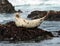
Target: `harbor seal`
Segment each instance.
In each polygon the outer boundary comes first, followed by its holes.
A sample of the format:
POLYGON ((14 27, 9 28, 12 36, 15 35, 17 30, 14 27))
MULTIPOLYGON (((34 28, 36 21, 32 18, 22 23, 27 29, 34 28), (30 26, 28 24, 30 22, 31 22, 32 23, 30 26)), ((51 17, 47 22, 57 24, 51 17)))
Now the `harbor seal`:
POLYGON ((24 19, 19 16, 19 13, 16 13, 15 16, 15 22, 16 26, 20 27, 18 26, 22 27, 29 28, 39 27, 37 26, 41 25, 42 21, 43 22, 48 14, 47 12, 47 15, 44 16, 44 17, 32 20, 30 20, 24 19))

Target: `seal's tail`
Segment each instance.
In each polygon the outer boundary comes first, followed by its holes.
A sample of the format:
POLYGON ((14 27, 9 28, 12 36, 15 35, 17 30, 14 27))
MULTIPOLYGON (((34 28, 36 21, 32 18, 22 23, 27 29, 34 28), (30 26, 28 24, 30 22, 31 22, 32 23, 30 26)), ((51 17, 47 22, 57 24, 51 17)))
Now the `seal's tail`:
POLYGON ((44 17, 40 18, 40 19, 44 21, 46 17, 47 17, 50 12, 48 11, 46 15, 44 17))
POLYGON ((48 15, 50 12, 48 11, 46 15, 43 17, 41 17, 45 19, 48 15))

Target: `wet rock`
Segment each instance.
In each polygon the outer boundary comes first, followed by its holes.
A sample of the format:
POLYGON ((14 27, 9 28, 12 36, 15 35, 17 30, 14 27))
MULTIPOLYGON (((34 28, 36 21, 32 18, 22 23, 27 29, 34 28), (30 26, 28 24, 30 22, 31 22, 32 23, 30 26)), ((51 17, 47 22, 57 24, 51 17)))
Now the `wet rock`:
POLYGON ((15 13, 23 13, 23 10, 22 12, 19 8, 19 10, 15 11, 15 13))
POLYGON ((58 31, 58 35, 60 36, 60 31, 58 31))
MULTIPOLYGON (((48 15, 45 20, 52 21, 60 21, 60 11, 56 11, 50 10, 48 15)), ((30 18, 35 19, 42 17, 48 13, 47 11, 33 11, 26 17, 30 18)))
POLYGON ((55 20, 56 22, 57 18, 59 20, 57 16, 58 16, 57 11, 50 10, 49 12, 51 12, 47 15, 49 16, 45 19, 49 21, 55 20))
MULTIPOLYGON (((11 3, 7 0, 0 0, 0 13, 12 13, 16 12, 14 8, 11 3)), ((19 10, 19 12, 20 12, 20 11, 19 10)))
POLYGON ((36 19, 42 17, 47 14, 47 11, 32 11, 34 12, 30 12, 32 13, 27 16, 29 18, 36 19))
POLYGON ((36 38, 40 36, 44 38, 43 39, 51 37, 53 37, 52 33, 50 32, 48 32, 38 28, 31 28, 33 29, 29 28, 31 29, 22 27, 17 27, 13 21, 10 22, 3 25, 0 25, 0 31, 1 29, 0 34, 0 40, 4 40, 13 41, 23 41, 30 40, 36 38))

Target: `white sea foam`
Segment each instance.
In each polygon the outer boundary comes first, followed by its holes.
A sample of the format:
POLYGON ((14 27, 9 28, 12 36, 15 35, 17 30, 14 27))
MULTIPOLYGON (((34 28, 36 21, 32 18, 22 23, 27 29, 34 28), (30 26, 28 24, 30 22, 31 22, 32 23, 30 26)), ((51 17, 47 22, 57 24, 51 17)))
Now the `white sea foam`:
POLYGON ((36 5, 43 4, 46 5, 44 4, 56 5, 60 5, 60 0, 9 0, 14 6, 17 5, 36 5))

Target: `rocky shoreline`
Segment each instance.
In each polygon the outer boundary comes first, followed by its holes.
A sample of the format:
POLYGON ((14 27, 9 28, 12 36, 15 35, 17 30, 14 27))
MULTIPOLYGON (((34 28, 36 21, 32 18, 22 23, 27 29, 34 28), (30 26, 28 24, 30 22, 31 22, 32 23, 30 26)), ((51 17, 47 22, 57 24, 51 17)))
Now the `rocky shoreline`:
POLYGON ((0 41, 25 41, 37 38, 37 37, 41 37, 38 39, 42 40, 40 39, 45 39, 53 37, 53 34, 52 33, 38 28, 34 28, 30 29, 22 27, 17 27, 13 21, 10 22, 3 25, 0 24, 0 41))
MULTIPOLYGON (((50 21, 60 21, 60 11, 56 11, 50 10, 48 15, 45 20, 50 21)), ((42 17, 48 13, 48 11, 32 11, 27 17, 32 19, 36 19, 42 17)))
POLYGON ((12 13, 19 12, 23 12, 20 10, 16 11, 13 5, 7 0, 0 0, 0 13, 12 13))

